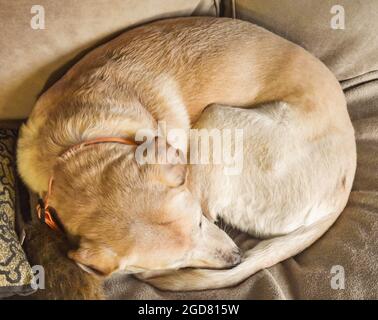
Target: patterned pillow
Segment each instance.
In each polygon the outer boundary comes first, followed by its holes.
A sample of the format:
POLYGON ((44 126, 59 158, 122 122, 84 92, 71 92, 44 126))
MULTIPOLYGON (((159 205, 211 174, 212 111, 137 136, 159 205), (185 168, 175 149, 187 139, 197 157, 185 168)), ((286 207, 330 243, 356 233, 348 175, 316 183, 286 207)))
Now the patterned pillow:
POLYGON ((30 284, 33 277, 31 267, 27 261, 15 230, 15 205, 16 201, 15 182, 15 164, 14 149, 17 135, 16 130, 4 129, 0 129, 0 298, 10 296, 14 294, 26 294, 32 291, 30 284))

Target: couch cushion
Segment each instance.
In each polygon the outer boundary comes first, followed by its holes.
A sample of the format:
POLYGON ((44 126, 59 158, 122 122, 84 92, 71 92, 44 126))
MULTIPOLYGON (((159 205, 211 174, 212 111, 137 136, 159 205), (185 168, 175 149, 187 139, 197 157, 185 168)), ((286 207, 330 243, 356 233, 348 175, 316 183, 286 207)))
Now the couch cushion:
POLYGON ((21 294, 29 293, 33 291, 30 285, 32 278, 32 271, 19 242, 15 229, 15 169, 14 148, 16 140, 16 131, 4 129, 0 129, 0 298, 12 295, 16 293, 21 294))
MULTIPOLYGON (((378 69, 378 0, 340 0, 336 2, 332 0, 279 0, 234 0, 236 5, 236 18, 247 20, 262 26, 271 31, 302 46, 319 58, 331 69, 339 80, 344 80, 378 69), (331 19, 338 16, 334 10, 332 14, 330 9, 339 10, 335 5, 340 5, 344 8, 345 24, 345 29, 331 29, 331 19)), ((226 12, 231 16, 232 0, 225 0, 226 12)))
POLYGON ((61 2, 45 0, 36 1, 31 0, 20 0, 14 1, 0 0, 0 20, 4 28, 0 36, 0 59, 1 63, 0 84, 0 119, 15 119, 26 118, 41 91, 55 81, 75 62, 87 51, 119 33, 126 28, 152 20, 166 17, 194 15, 217 15, 219 0, 111 0, 65 0, 63 6, 61 2), (37 20, 41 15, 41 7, 45 17, 44 29, 32 29, 31 24, 35 27, 43 27, 42 20, 37 20))

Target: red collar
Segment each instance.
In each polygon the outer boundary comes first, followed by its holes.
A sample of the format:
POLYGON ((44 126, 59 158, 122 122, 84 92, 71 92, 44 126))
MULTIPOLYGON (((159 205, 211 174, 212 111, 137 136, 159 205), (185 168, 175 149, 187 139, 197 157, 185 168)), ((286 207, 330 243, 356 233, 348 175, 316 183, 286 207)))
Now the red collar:
MULTIPOLYGON (((49 180, 47 192, 43 200, 41 198, 37 207, 37 213, 38 217, 42 222, 46 224, 55 231, 59 231, 63 232, 63 227, 58 218, 55 211, 49 204, 49 199, 51 195, 54 178, 51 176, 49 180)), ((60 155, 61 158, 72 152, 87 146, 102 143, 118 143, 128 145, 137 145, 134 141, 128 139, 115 137, 105 137, 103 138, 98 138, 86 141, 73 146, 60 155)))

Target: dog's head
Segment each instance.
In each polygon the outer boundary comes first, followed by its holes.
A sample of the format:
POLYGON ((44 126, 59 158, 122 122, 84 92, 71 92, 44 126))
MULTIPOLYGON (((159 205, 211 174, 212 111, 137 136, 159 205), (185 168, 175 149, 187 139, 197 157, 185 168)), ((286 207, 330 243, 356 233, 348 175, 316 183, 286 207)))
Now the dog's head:
POLYGON ((72 155, 72 159, 63 160, 58 163, 54 177, 54 190, 50 203, 57 211, 60 218, 68 232, 80 239, 78 248, 69 252, 69 257, 81 265, 106 275, 116 271, 124 271, 132 273, 147 271, 173 269, 187 267, 225 268, 236 264, 240 259, 237 247, 227 234, 203 216, 198 200, 194 198, 185 183, 187 172, 185 164, 149 164, 139 165, 134 156, 135 147, 104 144, 84 149, 72 155))

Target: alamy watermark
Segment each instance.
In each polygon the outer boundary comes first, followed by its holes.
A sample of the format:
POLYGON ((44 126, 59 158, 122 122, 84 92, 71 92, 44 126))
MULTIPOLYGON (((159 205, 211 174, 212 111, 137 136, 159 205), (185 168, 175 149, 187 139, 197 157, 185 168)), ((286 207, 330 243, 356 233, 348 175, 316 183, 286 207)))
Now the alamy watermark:
POLYGON ((343 266, 339 265, 333 265, 330 272, 332 275, 330 282, 331 288, 335 290, 344 290, 345 288, 345 270, 343 266))
POLYGON ((33 277, 31 284, 32 289, 35 290, 45 289, 45 271, 43 266, 39 265, 36 265, 32 267, 33 277))
POLYGON ((45 29, 45 10, 43 6, 41 5, 33 5, 31 8, 31 14, 33 14, 33 15, 30 21, 30 25, 32 29, 36 30, 41 29, 45 29))
POLYGON ((135 159, 140 164, 199 164, 204 165, 211 164, 223 166, 223 173, 226 175, 236 175, 241 174, 243 167, 243 129, 219 129, 215 128, 207 129, 191 129, 187 130, 178 128, 167 130, 166 122, 159 122, 157 129, 145 129, 136 131, 135 140, 138 144, 135 154, 135 159))
POLYGON ((330 12, 333 15, 331 19, 330 24, 331 28, 335 30, 339 29, 344 30, 345 28, 345 10, 343 6, 338 4, 331 7, 330 12))
POLYGON ((43 266, 41 265, 35 265, 31 267, 32 274, 32 278, 30 284, 31 291, 27 293, 23 293, 21 294, 25 296, 33 294, 37 291, 40 290, 45 290, 46 288, 46 279, 45 270, 43 266))

